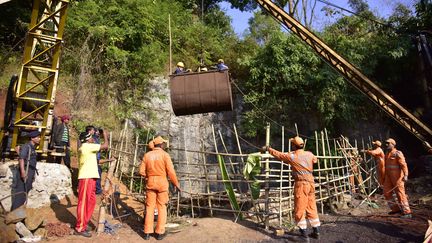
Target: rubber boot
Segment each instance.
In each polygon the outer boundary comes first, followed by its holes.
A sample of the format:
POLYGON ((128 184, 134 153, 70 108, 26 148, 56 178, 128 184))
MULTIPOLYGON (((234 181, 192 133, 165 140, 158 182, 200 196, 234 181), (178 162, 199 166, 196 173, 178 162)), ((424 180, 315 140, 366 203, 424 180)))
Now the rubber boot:
POLYGON ((302 238, 308 238, 307 231, 307 229, 299 229, 300 234, 302 238))
POLYGON ((309 236, 316 239, 319 239, 319 235, 320 235, 319 231, 319 227, 313 227, 313 229, 312 227, 313 231, 310 235, 309 233, 309 236))

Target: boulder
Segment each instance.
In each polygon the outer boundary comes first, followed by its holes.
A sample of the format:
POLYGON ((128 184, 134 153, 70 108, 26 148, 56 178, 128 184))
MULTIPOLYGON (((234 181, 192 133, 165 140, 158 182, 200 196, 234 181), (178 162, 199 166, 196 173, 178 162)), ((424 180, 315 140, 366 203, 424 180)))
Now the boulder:
POLYGON ((42 238, 46 238, 47 236, 47 230, 44 228, 40 228, 38 229, 34 232, 34 236, 40 236, 42 238))
POLYGON ((8 213, 5 218, 5 223, 8 224, 16 223, 21 221, 25 219, 27 215, 26 207, 27 206, 23 205, 18 208, 8 213))
POLYGON ((6 225, 3 220, 0 220, 0 243, 14 242, 18 240, 19 240, 19 236, 16 234, 15 229, 15 224, 12 224, 6 225))
POLYGON ((27 216, 25 220, 25 224, 27 228, 31 231, 37 230, 36 229, 40 226, 41 226, 44 220, 44 218, 39 215, 38 216, 37 210, 33 209, 28 209, 27 212, 27 216))
POLYGON ((18 222, 15 226, 15 229, 18 234, 23 237, 32 237, 33 235, 26 227, 22 222, 18 222))
MULTIPOLYGON (((72 194, 72 183, 70 170, 65 166, 61 164, 38 162, 37 167, 39 174, 35 176, 35 180, 33 183, 33 188, 29 191, 27 208, 37 208, 51 204, 50 198, 54 195, 60 200, 66 196, 72 194)), ((11 195, 12 192, 16 185, 17 172, 17 161, 9 161, 11 162, 6 162, 8 169, 5 177, 0 177, 0 198, 2 198, 11 195)), ((11 206, 12 198, 10 197, 2 201, 2 203, 6 210, 9 210, 11 206)))

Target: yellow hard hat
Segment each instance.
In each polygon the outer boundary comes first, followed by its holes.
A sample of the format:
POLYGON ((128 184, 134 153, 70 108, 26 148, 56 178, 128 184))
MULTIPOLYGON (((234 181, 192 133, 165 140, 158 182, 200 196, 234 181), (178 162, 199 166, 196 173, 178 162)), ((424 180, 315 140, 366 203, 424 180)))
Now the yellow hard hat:
POLYGON ((381 147, 382 143, 378 140, 376 140, 371 143, 375 145, 376 145, 380 147, 381 147))
POLYGON ((169 141, 164 139, 160 136, 159 136, 157 137, 154 139, 153 138, 153 143, 154 145, 158 145, 163 143, 167 143, 169 141))
POLYGON ((180 67, 184 68, 184 63, 183 62, 179 62, 178 61, 177 66, 180 67))
POLYGON ((224 63, 224 60, 223 59, 219 59, 218 62, 219 63, 224 63))
POLYGON ((390 138, 386 140, 386 143, 389 143, 394 145, 395 146, 396 145, 396 141, 394 139, 390 138))

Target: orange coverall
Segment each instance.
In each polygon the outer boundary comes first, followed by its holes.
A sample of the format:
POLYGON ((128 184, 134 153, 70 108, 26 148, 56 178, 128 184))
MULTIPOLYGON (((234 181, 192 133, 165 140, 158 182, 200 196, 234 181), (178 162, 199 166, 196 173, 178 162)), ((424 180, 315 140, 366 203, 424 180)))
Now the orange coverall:
POLYGON ((403 153, 399 151, 394 148, 389 152, 385 156, 385 169, 384 192, 384 196, 388 203, 388 206, 391 208, 392 212, 396 212, 401 211, 405 214, 410 214, 411 212, 407 198, 405 192, 403 177, 408 175, 408 169, 403 153), (398 202, 394 202, 392 197, 393 191, 397 196, 398 202))
POLYGON ((312 174, 313 170, 313 164, 317 162, 317 158, 311 152, 300 149, 290 153, 282 153, 274 149, 270 148, 269 149, 270 154, 276 158, 292 166, 292 173, 295 181, 294 190, 294 197, 295 195, 294 203, 295 219, 297 226, 301 229, 307 229, 307 219, 313 228, 320 226, 320 221, 318 215, 315 196, 315 192, 314 179, 312 174))
POLYGON ((367 153, 368 154, 374 157, 375 160, 378 168, 378 181, 380 185, 384 185, 385 173, 385 156, 383 150, 379 147, 376 148, 372 150, 368 150, 367 153))
POLYGON ((179 183, 169 154, 159 147, 155 147, 153 150, 145 154, 139 169, 139 173, 146 178, 146 212, 144 229, 144 233, 149 234, 155 232, 158 234, 165 234, 165 226, 167 218, 167 210, 166 206, 169 200, 168 191, 169 184, 168 183, 167 176, 176 187, 179 188, 179 183), (158 218, 155 230, 153 228, 155 205, 158 210, 158 218))

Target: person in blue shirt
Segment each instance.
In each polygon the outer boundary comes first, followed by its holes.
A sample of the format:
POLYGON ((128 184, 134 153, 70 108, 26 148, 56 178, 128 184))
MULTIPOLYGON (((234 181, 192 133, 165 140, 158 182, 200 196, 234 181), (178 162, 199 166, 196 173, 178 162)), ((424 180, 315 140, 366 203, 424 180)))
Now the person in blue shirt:
POLYGON ((218 61, 217 68, 220 72, 221 71, 228 70, 229 69, 227 65, 226 66, 223 59, 219 59, 218 61))
POLYGON ((181 74, 186 72, 185 69, 184 63, 182 62, 178 62, 177 65, 177 67, 175 71, 174 72, 175 75, 181 74))
POLYGON ((13 189, 13 193, 11 211, 17 208, 26 203, 28 194, 32 187, 33 182, 37 173, 37 157, 36 148, 40 142, 40 132, 36 130, 28 133, 29 142, 19 148, 19 152, 17 151, 19 155, 19 167, 16 175, 15 182, 15 186, 13 189))

